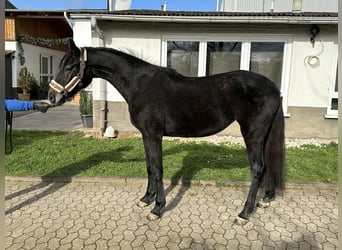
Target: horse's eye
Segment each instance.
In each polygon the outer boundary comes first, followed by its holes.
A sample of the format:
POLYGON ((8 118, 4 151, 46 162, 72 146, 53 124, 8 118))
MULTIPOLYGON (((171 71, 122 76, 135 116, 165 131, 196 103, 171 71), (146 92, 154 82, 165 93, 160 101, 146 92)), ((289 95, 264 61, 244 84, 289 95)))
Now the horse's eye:
POLYGON ((72 68, 72 66, 68 65, 65 67, 65 70, 70 71, 72 68))

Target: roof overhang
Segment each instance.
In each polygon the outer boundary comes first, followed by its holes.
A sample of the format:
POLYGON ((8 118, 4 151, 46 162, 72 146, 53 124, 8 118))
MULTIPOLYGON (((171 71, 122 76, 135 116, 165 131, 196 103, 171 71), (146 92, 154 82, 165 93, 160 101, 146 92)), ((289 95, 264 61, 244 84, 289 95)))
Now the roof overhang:
POLYGON ((76 10, 72 11, 67 11, 68 15, 71 19, 87 19, 94 17, 99 20, 127 21, 144 22, 163 22, 186 23, 267 23, 290 24, 308 24, 312 23, 321 24, 338 24, 338 17, 337 13, 275 13, 277 12, 269 13, 246 13, 242 12, 238 13, 224 12, 194 12, 172 11, 161 11, 139 10, 113 11, 109 11, 105 10, 101 11, 97 10, 76 10))
POLYGON ((15 52, 14 50, 5 50, 5 54, 6 56, 15 52))
POLYGON ((60 10, 27 10, 9 9, 5 9, 5 16, 7 17, 26 18, 48 19, 56 19, 60 20, 64 22, 71 27, 71 25, 68 19, 66 11, 60 10))

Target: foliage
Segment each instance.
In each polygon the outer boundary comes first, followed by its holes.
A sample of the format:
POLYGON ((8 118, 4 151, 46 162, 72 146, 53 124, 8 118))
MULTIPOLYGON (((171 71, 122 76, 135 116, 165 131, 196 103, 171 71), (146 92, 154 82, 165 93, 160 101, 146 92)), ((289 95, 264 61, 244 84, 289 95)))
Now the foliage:
POLYGON ((32 37, 26 34, 19 34, 18 37, 18 51, 19 49, 18 55, 21 66, 25 64, 24 50, 22 44, 23 41, 26 41, 34 45, 39 45, 51 47, 57 45, 65 44, 63 45, 65 45, 69 43, 69 40, 72 38, 55 38, 57 39, 40 38, 32 37))
POLYGON ((37 82, 33 74, 28 71, 27 67, 22 67, 19 73, 18 84, 21 89, 22 89, 24 93, 26 93, 30 92, 33 88, 36 88, 37 84, 37 82))
POLYGON ((47 92, 49 89, 49 82, 41 82, 39 88, 40 91, 47 92))
POLYGON ((81 90, 80 93, 79 109, 81 114, 85 115, 89 115, 93 114, 93 103, 92 92, 83 90, 81 90))
MULTIPOLYGON (((145 156, 141 138, 136 137, 120 139, 97 139, 84 137, 81 132, 19 131, 13 131, 13 141, 14 149, 12 154, 5 157, 6 175, 71 176, 113 176, 126 178, 133 177, 146 177, 145 156)), ((214 144, 206 142, 184 142, 177 140, 163 140, 163 153, 164 177, 174 180, 172 182, 187 184, 189 180, 214 180, 219 183, 230 181, 250 181, 250 175, 245 147, 226 144, 214 144)), ((317 146, 307 145, 297 148, 288 148, 287 153, 287 182, 337 182, 337 143, 332 143, 327 145, 317 146)))

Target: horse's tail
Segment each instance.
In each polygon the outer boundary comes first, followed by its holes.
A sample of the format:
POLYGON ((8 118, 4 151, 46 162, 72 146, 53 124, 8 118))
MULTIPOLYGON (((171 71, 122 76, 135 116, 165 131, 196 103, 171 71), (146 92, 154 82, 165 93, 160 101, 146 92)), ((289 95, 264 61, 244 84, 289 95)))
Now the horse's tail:
POLYGON ((265 156, 265 165, 266 167, 264 175, 264 180, 265 190, 274 190, 276 189, 283 190, 285 186, 285 142, 284 129, 285 129, 283 112, 282 105, 281 101, 280 104, 273 119, 266 141, 264 154, 265 156))

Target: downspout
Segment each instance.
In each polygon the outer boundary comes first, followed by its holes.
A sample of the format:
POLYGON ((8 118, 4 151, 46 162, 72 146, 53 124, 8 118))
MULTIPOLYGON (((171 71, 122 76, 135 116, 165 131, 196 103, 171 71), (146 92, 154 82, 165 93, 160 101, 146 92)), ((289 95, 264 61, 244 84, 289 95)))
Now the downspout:
POLYGON ((72 30, 72 24, 71 24, 67 15, 67 13, 65 10, 63 13, 64 18, 66 22, 70 27, 72 30))
MULTIPOLYGON (((100 88, 99 86, 100 95, 99 110, 100 108, 99 117, 99 127, 97 131, 93 131, 96 138, 102 138, 104 132, 106 128, 107 118, 107 103, 106 99, 107 95, 107 90, 106 81, 102 79, 99 79, 100 88)), ((97 23, 97 19, 93 16, 91 18, 91 25, 92 31, 96 33, 98 35, 99 39, 100 40, 99 47, 105 47, 105 38, 97 23)))

